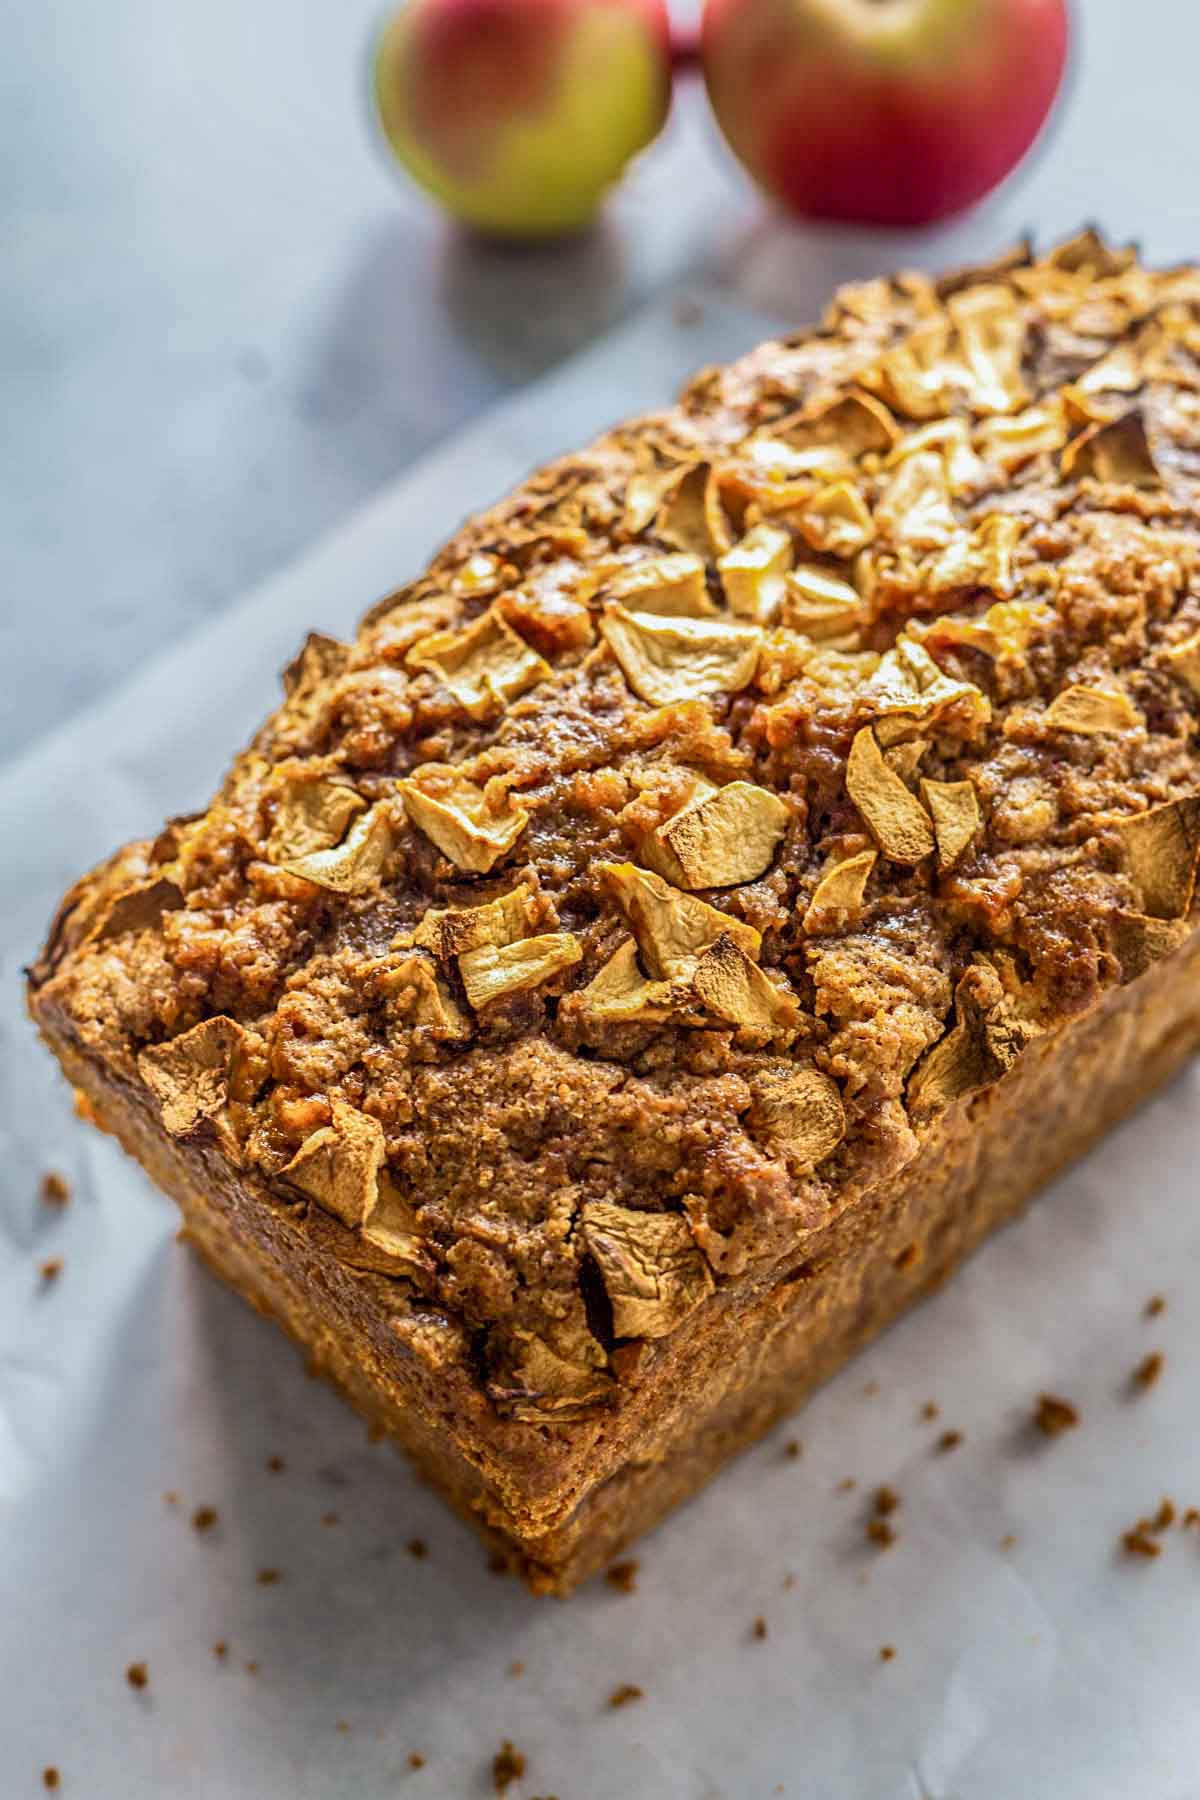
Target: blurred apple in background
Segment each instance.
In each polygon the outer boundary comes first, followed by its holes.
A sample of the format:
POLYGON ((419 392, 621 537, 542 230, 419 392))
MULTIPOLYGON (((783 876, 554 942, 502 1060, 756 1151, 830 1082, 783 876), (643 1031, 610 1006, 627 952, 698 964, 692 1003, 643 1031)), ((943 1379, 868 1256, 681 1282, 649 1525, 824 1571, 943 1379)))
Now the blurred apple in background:
POLYGON ((419 183, 460 220, 489 233, 524 238, 548 237, 580 228, 591 218, 606 190, 662 128, 670 105, 669 27, 664 0, 408 0, 384 28, 375 63, 375 90, 382 127, 395 154, 419 183))
POLYGON ((753 176, 772 194, 801 215, 895 226, 926 224, 962 210, 993 188, 1027 152, 1045 121, 1063 76, 1069 34, 1066 0, 707 0, 703 25, 703 59, 711 102, 728 143, 753 176))

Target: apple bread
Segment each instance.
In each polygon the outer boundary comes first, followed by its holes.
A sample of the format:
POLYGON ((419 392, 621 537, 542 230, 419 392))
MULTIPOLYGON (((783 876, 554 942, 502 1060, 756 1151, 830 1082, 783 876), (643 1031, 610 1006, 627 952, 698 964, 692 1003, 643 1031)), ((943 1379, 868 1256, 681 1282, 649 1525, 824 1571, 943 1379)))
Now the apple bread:
POLYGON ((937 282, 912 273, 842 289, 820 326, 695 377, 676 407, 623 426, 542 471, 460 531, 418 580, 372 609, 352 645, 314 635, 285 675, 285 698, 206 809, 120 851, 66 897, 28 981, 32 1015, 89 1109, 180 1203, 188 1234, 214 1269, 270 1313, 540 1589, 566 1591, 751 1441, 1181 1062, 1200 1037, 1194 892, 1200 829, 1200 273, 1151 271, 1089 232, 1037 259, 1027 248, 937 282))

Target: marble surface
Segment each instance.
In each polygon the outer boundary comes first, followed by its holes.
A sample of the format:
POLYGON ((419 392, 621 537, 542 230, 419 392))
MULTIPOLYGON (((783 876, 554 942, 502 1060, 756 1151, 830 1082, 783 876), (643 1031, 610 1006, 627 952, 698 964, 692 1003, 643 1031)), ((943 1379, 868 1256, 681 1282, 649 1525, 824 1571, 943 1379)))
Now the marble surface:
MULTIPOLYGON (((114 0, 92 12, 69 0, 0 0, 6 50, 0 76, 0 614, 0 756, 18 751, 234 601, 250 584, 293 557, 430 446, 674 282, 717 279, 743 301, 796 321, 812 316, 835 281, 902 261, 933 265, 986 251, 1028 226, 1045 235, 1094 216, 1167 259, 1197 251, 1192 85, 1200 44, 1200 16, 1182 0, 1086 0, 1072 86, 1048 143, 1002 193, 962 223, 915 238, 798 227, 772 217, 725 154, 694 83, 685 83, 665 138, 637 165, 594 231, 567 247, 518 253, 459 238, 390 167, 372 133, 366 98, 367 53, 379 8, 370 0, 114 0)), ((487 496, 463 493, 463 512, 487 496)))

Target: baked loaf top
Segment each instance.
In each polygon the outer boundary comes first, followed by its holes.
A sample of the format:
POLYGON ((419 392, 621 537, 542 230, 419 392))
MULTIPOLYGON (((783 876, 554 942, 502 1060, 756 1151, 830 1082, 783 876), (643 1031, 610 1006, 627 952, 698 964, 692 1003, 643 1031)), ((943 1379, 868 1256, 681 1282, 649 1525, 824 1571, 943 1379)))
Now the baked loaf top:
POLYGON ((1200 273, 1151 273, 1089 232, 1036 261, 1026 250, 939 282, 911 274, 842 289, 819 327, 697 376, 674 409, 640 419, 546 469, 458 534, 416 583, 374 607, 352 646, 313 636, 286 676, 286 698, 206 810, 123 852, 69 895, 31 983, 84 1050, 151 1097, 168 1132, 198 1137, 271 1191, 294 1219, 509 1418, 561 1426, 611 1408, 660 1341, 724 1284, 750 1281, 912 1157, 939 1111, 999 1078, 1027 1046, 1169 951, 1189 928, 1200 828, 1200 592, 1200 273))

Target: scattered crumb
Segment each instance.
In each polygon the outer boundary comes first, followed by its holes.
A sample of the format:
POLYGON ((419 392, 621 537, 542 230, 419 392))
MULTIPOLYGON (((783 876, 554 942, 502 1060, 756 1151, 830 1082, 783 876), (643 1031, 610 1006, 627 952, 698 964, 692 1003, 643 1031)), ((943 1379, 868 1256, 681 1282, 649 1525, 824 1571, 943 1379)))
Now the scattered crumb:
POLYGON ((1162 1547, 1158 1540, 1159 1536, 1173 1525, 1177 1517, 1174 1503, 1165 1496, 1154 1516, 1140 1518, 1134 1526, 1122 1534, 1121 1542, 1126 1553, 1147 1558, 1159 1556, 1162 1547))
POLYGON ((862 1393, 864 1397, 873 1397, 877 1396, 880 1390, 880 1385, 877 1379, 872 1378, 865 1383, 862 1389, 862 1393))
POLYGON ((874 1510, 877 1516, 884 1517, 896 1511, 900 1504, 900 1496, 890 1487, 885 1485, 878 1488, 874 1497, 874 1510))
POLYGON ((794 1588, 796 1584, 796 1578, 794 1574, 790 1572, 785 1575, 781 1585, 784 1590, 790 1590, 794 1588))
POLYGON ((48 1790, 57 1790, 60 1785, 60 1777, 58 1769, 53 1766, 48 1766, 43 1771, 43 1785, 48 1790))
POLYGON ((194 1530, 199 1533, 203 1533, 211 1529, 218 1523, 219 1515, 216 1509, 208 1504, 196 1509, 193 1514, 191 1523, 194 1530))
POLYGON ((752 1628, 752 1637, 757 1641, 765 1640, 768 1635, 768 1627, 765 1618, 761 1615, 755 1618, 752 1628))
POLYGON ((1166 1298, 1161 1294, 1156 1294, 1147 1301, 1144 1310, 1144 1316, 1151 1318, 1160 1316, 1166 1309, 1166 1298))
POLYGON ((67 1205, 71 1198, 71 1187, 65 1176, 56 1171, 49 1171, 43 1176, 39 1190, 41 1202, 45 1205, 53 1207, 62 1207, 67 1205))
POLYGON ((940 1410, 936 1402, 928 1401, 923 1404, 920 1414, 921 1419, 926 1422, 932 1422, 938 1418, 940 1410))
POLYGON ((143 1660, 129 1664, 126 1671, 126 1678, 129 1685, 136 1690, 143 1690, 148 1686, 149 1678, 147 1665, 143 1660))
POLYGON ((336 1730, 341 1734, 345 1735, 350 1733, 351 1729, 349 1721, 339 1718, 336 1722, 336 1730))
POLYGON ((1072 1403, 1052 1394, 1044 1393, 1039 1395, 1032 1423, 1045 1437, 1054 1438, 1068 1430, 1077 1427, 1080 1422, 1079 1412, 1072 1403))
POLYGON ((276 1585, 281 1579, 281 1572, 278 1568, 268 1567, 259 1570, 256 1577, 257 1584, 263 1586, 276 1585))
POLYGON ((999 1541, 999 1548, 1003 1551, 1008 1551, 1014 1548, 1017 1540, 1015 1534, 1010 1532, 1005 1534, 999 1541))
POLYGON ((162 1497, 165 1504, 171 1507, 179 1506, 180 1496, 176 1490, 168 1490, 164 1492, 162 1497))
POLYGON ((612 1709, 619 1709, 644 1698, 644 1690, 635 1684, 623 1683, 613 1690, 609 1697, 608 1705, 612 1709))
POLYGON ((251 1675, 256 1675, 259 1670, 259 1665, 258 1660, 247 1660, 244 1665, 245 1671, 251 1675))
POLYGON ((690 329, 698 325, 703 319, 703 308, 693 297, 683 296, 676 300, 673 307, 673 316, 675 324, 682 329, 690 329))
POLYGON ((321 1515, 321 1524, 326 1527, 333 1527, 339 1524, 340 1520, 340 1515, 335 1511, 328 1511, 321 1515))
POLYGON ((408 1767, 414 1770, 418 1770, 424 1767, 426 1759, 421 1753, 414 1751, 409 1754, 407 1759, 408 1767))
POLYGON ((952 1452, 963 1443, 963 1433, 955 1428, 942 1433, 937 1442, 936 1448, 938 1452, 943 1454, 952 1452))
POLYGON ((424 1560, 428 1555, 428 1547, 424 1540, 418 1537, 413 1537, 407 1543, 406 1547, 410 1555, 417 1560, 424 1560))
POLYGON ((212 1653, 215 1659, 222 1662, 227 1658, 228 1646, 226 1640, 220 1640, 212 1645, 212 1653))
POLYGON ((852 1491, 856 1485, 856 1479, 848 1476, 838 1483, 836 1491, 840 1493, 844 1493, 852 1491))
POLYGON ((524 1675, 525 1667, 524 1661, 519 1660, 511 1662, 506 1673, 513 1678, 519 1678, 524 1675))
POLYGON ((510 1740, 505 1740, 493 1760, 492 1769, 493 1781, 496 1793, 501 1794, 507 1791, 510 1785, 524 1775, 526 1768, 526 1757, 516 1749, 510 1740))
POLYGON ((1156 1383, 1162 1372, 1165 1360, 1161 1352, 1152 1352, 1143 1359, 1134 1371, 1131 1380, 1131 1384, 1137 1391, 1146 1391, 1156 1383))
POLYGON ((64 1264, 62 1257, 54 1257, 44 1260, 40 1265, 39 1272, 43 1283, 49 1284, 57 1280, 63 1269, 64 1264))
POLYGON ((879 1660, 886 1662, 893 1660, 896 1655, 895 1647, 889 1644, 884 1644, 879 1651, 879 1660))
POLYGON ((639 1562, 635 1559, 628 1559, 613 1564, 606 1572, 605 1579, 611 1587, 623 1594, 633 1594, 636 1590, 639 1562))
POLYGON ((1181 1523, 1185 1529, 1200 1526, 1200 1509, 1193 1507, 1188 1507, 1183 1515, 1181 1523))
POLYGON ((866 1531, 868 1539, 880 1549, 890 1548, 896 1540, 896 1533, 893 1527, 883 1518, 873 1517, 867 1522, 866 1531))
POLYGON ((796 1439, 791 1439, 785 1445, 784 1450, 784 1454, 786 1458, 794 1460, 799 1458, 802 1453, 802 1444, 800 1440, 796 1439))
POLYGON ((283 1457, 277 1454, 271 1454, 266 1460, 266 1467, 269 1472, 275 1473, 279 1473, 284 1471, 287 1466, 283 1457))

